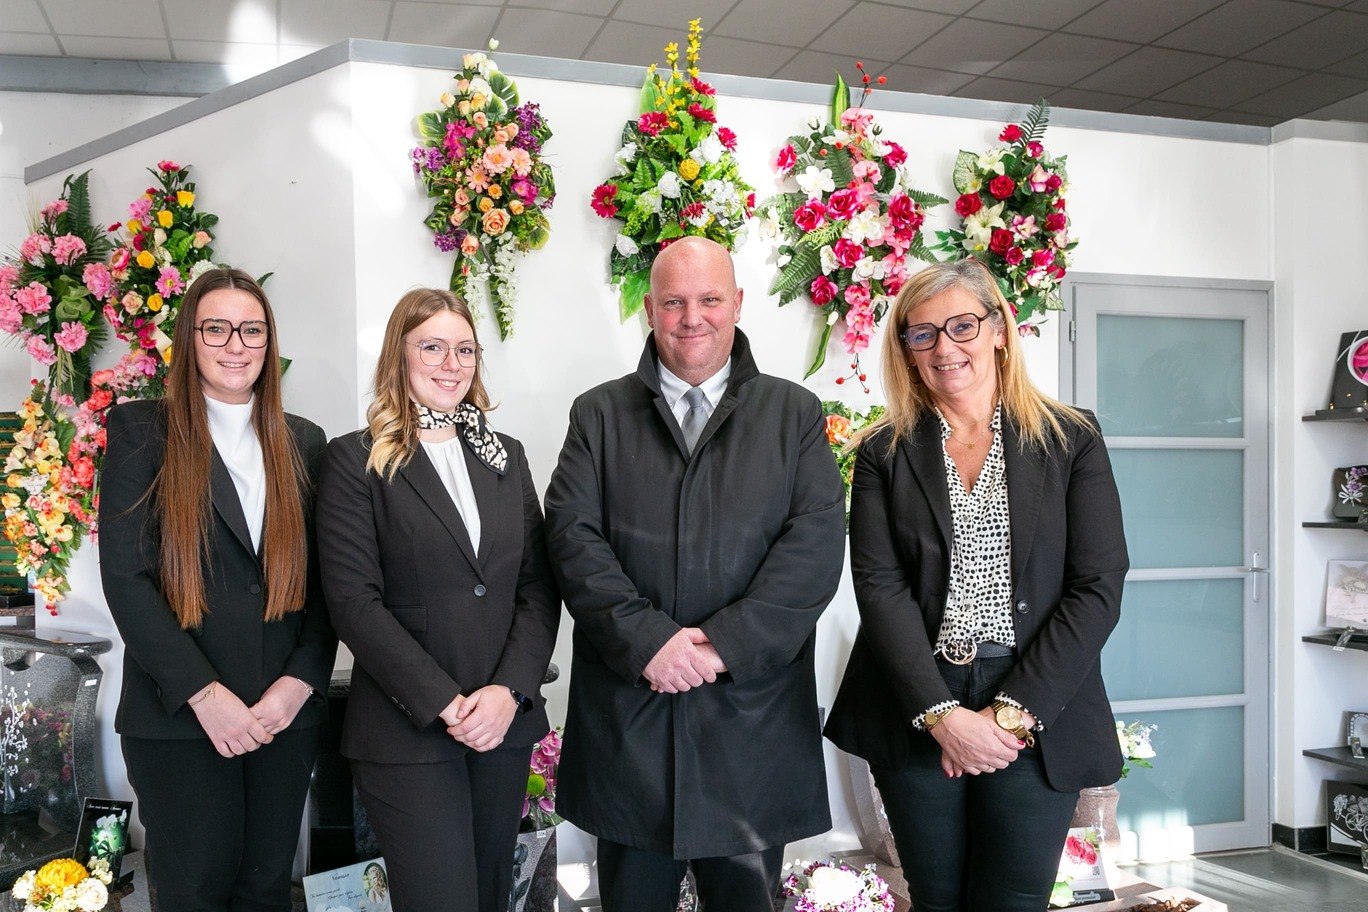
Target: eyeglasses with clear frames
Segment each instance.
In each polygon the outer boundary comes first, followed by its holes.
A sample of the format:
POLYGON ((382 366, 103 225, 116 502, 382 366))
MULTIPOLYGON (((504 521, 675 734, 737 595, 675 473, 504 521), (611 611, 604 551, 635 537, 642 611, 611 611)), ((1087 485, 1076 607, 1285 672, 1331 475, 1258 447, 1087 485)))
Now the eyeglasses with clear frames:
POLYGON ((266 347, 269 337, 269 324, 264 321, 249 320, 236 325, 224 319, 204 319, 196 328, 200 333, 205 344, 211 347, 225 347, 231 339, 233 333, 237 333, 244 347, 258 349, 266 347))
POLYGON ((465 342, 452 346, 436 340, 426 340, 416 343, 408 343, 419 350, 420 359, 426 366, 437 367, 445 363, 449 352, 454 352, 459 365, 466 368, 475 368, 481 357, 482 347, 472 342, 465 342))
POLYGON ((990 314, 978 315, 971 312, 951 317, 940 326, 930 323, 921 323, 909 325, 900 335, 907 348, 913 351, 926 351, 936 347, 941 333, 945 334, 953 341, 962 343, 971 341, 977 338, 980 332, 982 322, 989 318, 990 314))

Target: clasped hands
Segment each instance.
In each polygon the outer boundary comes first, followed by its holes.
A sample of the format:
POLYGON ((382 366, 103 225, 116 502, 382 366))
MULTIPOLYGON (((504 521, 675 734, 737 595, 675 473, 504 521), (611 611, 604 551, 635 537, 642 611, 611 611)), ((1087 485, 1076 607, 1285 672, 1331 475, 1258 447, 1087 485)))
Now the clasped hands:
POLYGON ((439 715, 447 727, 447 732, 452 738, 478 752, 490 751, 501 744, 518 709, 518 703, 508 687, 492 683, 467 695, 457 695, 439 715))
POLYGON ((680 693, 716 681, 718 675, 729 670, 704 631, 693 626, 681 629, 665 643, 644 669, 643 676, 656 693, 680 693))
MULTIPOLYGON (((930 730, 942 748, 941 766, 947 777, 956 778, 965 774, 976 775, 1006 768, 1016 760, 1025 743, 998 725, 991 707, 975 712, 958 706, 930 730)), ((1034 727, 1035 719, 1028 714, 1023 714, 1023 721, 1028 729, 1034 727)))
POLYGON ((287 728, 309 697, 312 689, 300 679, 287 675, 279 678, 268 687, 256 704, 250 707, 220 682, 213 682, 191 697, 189 702, 200 724, 221 756, 229 758, 247 753, 271 742, 274 736, 287 728))

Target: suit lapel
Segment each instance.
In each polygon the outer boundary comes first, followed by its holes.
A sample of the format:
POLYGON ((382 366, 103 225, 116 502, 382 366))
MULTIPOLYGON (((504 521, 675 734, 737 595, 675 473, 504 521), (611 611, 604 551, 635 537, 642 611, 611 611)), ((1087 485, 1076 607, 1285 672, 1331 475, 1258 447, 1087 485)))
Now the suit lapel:
POLYGON ((210 479, 211 499, 215 510, 247 552, 255 557, 259 558, 258 550, 253 544, 239 496, 231 476, 216 447, 211 449, 211 475, 210 479))
POLYGON ((1021 440, 1015 423, 1004 416, 1002 430, 1010 513, 1011 549, 1011 568, 1013 584, 1022 579, 1036 531, 1041 507, 1047 455, 1039 448, 1033 447, 1021 440))
POLYGON ((462 440, 462 449, 480 517, 481 537, 478 552, 478 558, 481 563, 487 562, 496 533, 501 512, 497 507, 499 476, 482 462, 466 442, 462 440))
POLYGON ((932 412, 924 416, 911 435, 903 440, 899 446, 924 494, 943 539, 948 554, 953 542, 953 522, 938 417, 932 412))
POLYGON ((443 484, 425 449, 420 445, 400 473, 442 523, 455 541, 471 566, 479 573, 481 568, 473 549, 469 535, 451 496, 443 484))

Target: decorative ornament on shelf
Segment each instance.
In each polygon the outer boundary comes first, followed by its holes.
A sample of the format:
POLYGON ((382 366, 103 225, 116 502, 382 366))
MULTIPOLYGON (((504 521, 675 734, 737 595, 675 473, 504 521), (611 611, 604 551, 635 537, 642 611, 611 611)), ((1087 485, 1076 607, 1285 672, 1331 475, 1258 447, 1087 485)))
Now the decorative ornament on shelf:
POLYGON ((860 353, 869 347, 877 327, 909 274, 908 255, 932 262, 936 260, 920 234, 926 207, 946 203, 945 198, 910 188, 905 168, 907 153, 899 144, 881 139, 881 129, 864 105, 873 89, 862 62, 856 62, 864 84, 859 102, 852 106, 844 79, 837 75, 828 124, 813 118, 806 133, 790 136, 773 163, 782 177, 792 177, 799 189, 770 197, 758 207, 761 235, 778 242, 778 271, 768 291, 783 305, 805 294, 816 307, 824 323, 814 357, 804 376, 811 376, 824 365, 830 335, 837 321, 845 320, 844 348, 853 358, 850 375, 836 380, 857 379, 868 393, 859 364, 860 353))
POLYGON ((862 412, 840 401, 824 400, 822 404, 825 417, 826 436, 838 466, 845 489, 847 521, 849 517, 851 490, 857 451, 847 449, 848 444, 859 431, 881 417, 886 410, 884 406, 875 405, 862 412))
POLYGON ((998 137, 1009 146, 978 153, 961 150, 954 165, 953 184, 960 195, 954 205, 964 222, 959 229, 938 232, 937 249, 957 258, 974 255, 990 269, 1015 315, 1019 334, 1039 336, 1039 325, 1049 311, 1064 309, 1058 286, 1069 267, 1077 240, 1070 238, 1066 196, 1069 188, 1065 156, 1052 157, 1042 144, 1049 117, 1049 104, 1043 99, 1034 106, 1021 124, 1007 124, 998 137))
POLYGON ((0 264, 0 329, 17 337, 31 356, 47 368, 49 382, 62 394, 83 398, 89 393, 92 356, 108 335, 100 310, 113 285, 108 269, 102 264, 112 246, 101 228, 91 218, 87 172, 65 178, 59 198, 43 206, 34 219, 31 232, 21 244, 17 256, 0 264))
POLYGON ((10 894, 13 900, 23 902, 22 912, 99 912, 106 907, 109 898, 108 887, 112 879, 108 861, 102 858, 93 859, 88 868, 72 858, 60 858, 46 863, 37 870, 24 873, 12 886, 10 894))
POLYGON ((797 869, 783 881, 783 896, 798 898, 793 908, 796 912, 893 912, 894 901, 887 884, 877 873, 873 864, 858 870, 834 861, 820 861, 807 864, 796 862, 792 866, 797 869))
POLYGON ((744 228, 754 209, 754 189, 741 179, 734 155, 737 135, 716 122, 714 88, 700 79, 698 65, 702 31, 699 19, 690 20, 684 72, 678 70, 679 50, 673 41, 664 48, 669 69, 663 73, 652 63, 642 88, 640 116, 623 127, 614 176, 594 189, 590 207, 602 218, 616 218, 624 223, 609 256, 612 282, 620 288, 620 315, 624 321, 640 310, 649 287, 650 267, 659 251, 683 236, 703 236, 732 249, 744 241, 744 228))
MULTIPOLYGON (((440 95, 441 108, 418 116, 416 128, 422 142, 410 152, 414 170, 435 202, 425 224, 433 231, 436 248, 457 255, 448 287, 478 309, 481 300, 494 312, 502 340, 512 335, 516 295, 515 264, 518 255, 545 245, 551 228, 546 214, 556 197, 552 168, 542 158, 542 147, 553 134, 536 103, 520 103, 517 86, 484 52, 464 55, 461 70, 455 76, 455 91, 440 95)), ((499 42, 490 40, 491 53, 499 42)))
MULTIPOLYGON (((109 266, 114 283, 103 311, 120 339, 127 341, 133 354, 155 355, 154 368, 138 398, 157 398, 164 394, 164 382, 172 355, 171 344, 177 311, 184 292, 202 272, 214 267, 211 229, 218 223, 218 216, 195 209, 196 188, 188 179, 190 168, 165 159, 150 171, 160 186, 150 188, 129 206, 130 219, 122 226, 128 237, 113 253, 109 266)), ((118 222, 110 230, 119 230, 118 222)))

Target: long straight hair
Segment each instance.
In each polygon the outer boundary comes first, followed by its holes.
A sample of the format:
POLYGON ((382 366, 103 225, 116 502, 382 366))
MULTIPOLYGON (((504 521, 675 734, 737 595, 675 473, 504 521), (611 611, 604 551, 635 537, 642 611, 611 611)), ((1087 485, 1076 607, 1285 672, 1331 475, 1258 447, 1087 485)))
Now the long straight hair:
MULTIPOLYGON (((479 345, 473 316, 467 304, 453 293, 444 289, 418 288, 405 293, 396 305, 389 318, 375 372, 373 387, 374 398, 367 410, 368 426, 372 442, 366 468, 389 480, 411 459, 418 446, 418 415, 409 389, 405 336, 443 309, 462 317, 471 327, 472 339, 479 345)), ((484 412, 490 409, 490 402, 482 380, 482 364, 478 359, 464 400, 484 412)))
POLYGON ((228 288, 248 293, 261 305, 269 331, 262 370, 253 386, 254 400, 251 421, 263 453, 266 489, 262 544, 266 590, 265 621, 275 621, 303 607, 306 595, 308 558, 301 490, 309 477, 283 412, 276 325, 270 304, 258 283, 241 269, 221 268, 207 271, 195 281, 184 295, 176 323, 164 405, 167 433, 165 457, 154 483, 161 519, 160 570, 162 591, 182 628, 198 629, 208 611, 202 570, 209 555, 210 481, 213 447, 204 392, 196 358, 199 305, 206 295, 228 288))
POLYGON ((956 287, 970 294, 987 313, 986 323, 1003 333, 1006 345, 995 359, 997 375, 997 393, 1005 416, 1014 423, 1022 440, 1033 447, 1044 448, 1051 437, 1067 446, 1066 422, 1088 427, 1085 417, 1076 409, 1043 394, 1032 383, 1026 371, 1014 319, 992 273, 976 259, 968 258, 953 262, 929 265, 910 278, 897 294, 885 327, 882 356, 882 372, 887 405, 886 412, 852 439, 852 448, 885 427, 893 428, 888 447, 911 435, 923 416, 934 407, 933 397, 908 357, 901 337, 910 322, 909 316, 921 303, 956 287))

